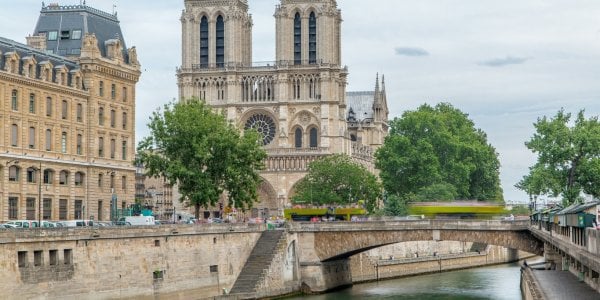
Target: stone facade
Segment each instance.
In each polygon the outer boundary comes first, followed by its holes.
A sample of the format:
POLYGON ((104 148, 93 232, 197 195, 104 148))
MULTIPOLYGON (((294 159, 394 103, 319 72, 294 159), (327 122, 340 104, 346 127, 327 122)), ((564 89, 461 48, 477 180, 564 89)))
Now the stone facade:
POLYGON ((223 111, 229 119, 240 127, 257 129, 264 136, 263 143, 268 155, 265 169, 261 174, 265 181, 259 189, 259 203, 255 205, 252 216, 282 215, 284 207, 289 204, 296 185, 306 174, 309 163, 324 156, 339 153, 347 154, 373 171, 373 151, 382 144, 387 131, 388 110, 384 84, 381 89, 378 78, 374 92, 367 92, 366 97, 358 99, 353 110, 347 100, 346 90, 348 70, 341 62, 341 13, 334 0, 282 0, 275 10, 276 33, 276 59, 271 62, 252 63, 252 19, 248 11, 248 2, 241 0, 217 0, 213 1, 185 0, 185 8, 181 17, 182 29, 182 64, 177 73, 180 99, 188 99, 194 97, 202 99, 217 110, 223 111), (355 115, 359 109, 362 115, 355 115))
POLYGON ((43 7, 33 36, 27 38, 29 46, 0 37, 0 221, 15 219, 52 220, 84 219, 109 220, 111 212, 111 203, 114 199, 115 207, 122 208, 134 202, 135 169, 132 164, 135 150, 135 87, 140 75, 140 68, 135 48, 126 49, 116 16, 85 6, 61 6, 51 4, 43 7), (61 28, 58 22, 61 18, 65 21, 61 28), (98 32, 88 31, 87 28, 96 28, 98 32), (98 25, 88 27, 84 23, 98 25))

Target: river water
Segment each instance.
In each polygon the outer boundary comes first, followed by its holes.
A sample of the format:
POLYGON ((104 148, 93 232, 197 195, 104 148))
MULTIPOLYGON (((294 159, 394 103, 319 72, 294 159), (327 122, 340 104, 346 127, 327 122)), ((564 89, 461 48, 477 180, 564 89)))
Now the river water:
POLYGON ((423 300, 433 299, 460 300, 490 299, 499 300, 521 300, 520 283, 520 268, 516 263, 496 266, 479 268, 403 278, 363 284, 357 284, 350 288, 336 292, 322 295, 294 297, 285 299, 333 300, 352 299, 379 299, 394 300, 398 299, 423 300))

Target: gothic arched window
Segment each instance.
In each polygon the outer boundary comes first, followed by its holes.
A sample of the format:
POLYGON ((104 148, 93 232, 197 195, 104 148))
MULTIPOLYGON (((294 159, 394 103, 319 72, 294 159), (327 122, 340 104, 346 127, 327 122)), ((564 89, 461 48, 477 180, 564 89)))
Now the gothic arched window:
POLYGON ((310 146, 311 148, 315 148, 318 147, 318 133, 316 128, 311 128, 309 132, 310 132, 310 146))
POLYGON ((217 18, 216 25, 216 63, 217 67, 223 67, 224 65, 225 49, 224 40, 225 42, 225 37, 224 20, 222 16, 218 16, 217 18))
POLYGON ((295 131, 295 147, 297 148, 301 148, 302 146, 302 130, 299 128, 298 127, 295 131))
POLYGON ((302 37, 301 34, 301 18, 299 13, 296 13, 294 20, 294 64, 297 65, 301 64, 301 47, 302 49, 301 42, 302 37))
POLYGON ((201 67, 208 67, 209 61, 209 29, 208 20, 206 16, 201 17, 200 30, 200 63, 201 67))
POLYGON ((317 22, 316 17, 314 12, 311 12, 310 16, 309 17, 309 64, 316 64, 317 58, 317 22))

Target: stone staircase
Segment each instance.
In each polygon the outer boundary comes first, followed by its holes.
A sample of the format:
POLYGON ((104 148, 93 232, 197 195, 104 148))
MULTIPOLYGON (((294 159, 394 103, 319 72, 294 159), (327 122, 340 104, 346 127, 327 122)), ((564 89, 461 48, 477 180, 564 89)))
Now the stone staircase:
MULTIPOLYGON (((281 230, 268 230, 263 232, 252 251, 242 270, 232 288, 229 294, 232 295, 249 295, 255 293, 257 284, 264 278, 266 272, 271 264, 275 255, 278 250, 280 242, 285 231, 281 230)), ((246 299, 246 297, 240 297, 246 299)))

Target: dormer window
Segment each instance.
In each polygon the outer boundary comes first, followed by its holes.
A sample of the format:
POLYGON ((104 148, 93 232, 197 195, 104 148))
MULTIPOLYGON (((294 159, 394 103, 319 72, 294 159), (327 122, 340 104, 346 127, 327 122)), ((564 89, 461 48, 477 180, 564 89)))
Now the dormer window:
POLYGON ((56 31, 49 31, 48 34, 48 40, 51 41, 56 41, 58 36, 58 32, 56 31))
POLYGON ((82 31, 80 30, 73 30, 71 34, 71 39, 76 40, 77 40, 81 39, 82 31))
POLYGON ((70 37, 70 33, 67 29, 66 31, 61 31, 61 40, 68 40, 70 37))

